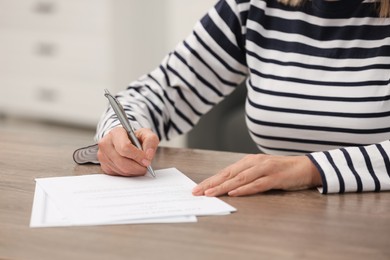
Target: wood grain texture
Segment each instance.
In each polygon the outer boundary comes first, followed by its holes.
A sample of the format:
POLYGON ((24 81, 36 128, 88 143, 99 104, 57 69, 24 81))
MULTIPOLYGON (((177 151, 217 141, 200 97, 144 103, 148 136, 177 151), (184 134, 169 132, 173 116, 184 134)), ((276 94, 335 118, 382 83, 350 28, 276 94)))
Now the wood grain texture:
MULTIPOLYGON (((238 209, 236 213, 225 216, 200 217, 198 223, 165 224, 111 225, 104 226, 55 228, 29 228, 29 224, 35 184, 34 179, 39 177, 65 176, 101 173, 99 166, 77 166, 72 159, 72 154, 75 149, 93 143, 93 134, 89 131, 77 131, 72 129, 48 125, 37 125, 29 122, 17 123, 0 121, 0 259, 158 259, 390 259, 390 196, 389 192, 339 195, 321 195, 315 190, 292 192, 274 191, 253 196, 238 198, 222 197, 220 198, 238 209)), ((241 158, 245 154, 201 150, 170 148, 160 148, 153 163, 155 169, 176 167, 196 182, 214 174, 224 167, 241 158)))

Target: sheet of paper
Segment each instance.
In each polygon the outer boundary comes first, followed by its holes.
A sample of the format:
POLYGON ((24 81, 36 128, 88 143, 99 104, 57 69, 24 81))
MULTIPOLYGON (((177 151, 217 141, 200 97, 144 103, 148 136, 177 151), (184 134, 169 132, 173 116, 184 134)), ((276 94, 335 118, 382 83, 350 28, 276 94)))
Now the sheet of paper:
MULTIPOLYGON (((36 184, 31 218, 30 223, 30 227, 36 228, 39 227, 57 227, 74 226, 67 217, 62 214, 40 186, 36 184)), ((197 222, 196 216, 180 216, 176 217, 155 218, 139 220, 129 220, 119 221, 108 223, 101 223, 101 225, 131 224, 138 224, 161 223, 190 223, 197 222)), ((79 223, 79 225, 85 226, 93 224, 86 222, 88 223, 79 223)))
POLYGON ((60 214, 65 217, 70 225, 91 225, 124 221, 174 217, 226 214, 237 210, 218 198, 202 197, 196 197, 191 194, 191 190, 196 184, 175 168, 156 170, 157 178, 146 176, 132 178, 122 177, 116 177, 100 174, 77 176, 36 179, 37 183, 44 191, 57 208, 60 214))

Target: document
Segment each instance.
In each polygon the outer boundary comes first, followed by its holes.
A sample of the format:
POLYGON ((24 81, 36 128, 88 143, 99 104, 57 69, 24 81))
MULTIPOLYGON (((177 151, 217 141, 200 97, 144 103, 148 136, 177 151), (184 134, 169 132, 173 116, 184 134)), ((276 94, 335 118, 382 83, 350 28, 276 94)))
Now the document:
POLYGON ((156 171, 157 179, 149 176, 135 177, 120 177, 101 174, 36 179, 36 189, 30 227, 49 226, 86 225, 119 224, 192 222, 196 221, 196 216, 228 214, 235 211, 235 208, 217 198, 192 195, 191 191, 196 184, 182 173, 175 168, 171 168, 156 171))
MULTIPOLYGON (((60 212, 56 206, 39 185, 36 185, 35 190, 34 200, 31 218, 30 223, 30 227, 51 227, 72 226, 76 226, 76 224, 72 224, 68 218, 60 212)), ((134 220, 116 221, 104 223, 100 223, 100 225, 131 224, 163 223, 182 223, 197 222, 196 216, 181 216, 179 217, 155 218, 139 220, 134 220)), ((87 223, 79 223, 78 226, 96 225, 96 223, 85 222, 87 223)))

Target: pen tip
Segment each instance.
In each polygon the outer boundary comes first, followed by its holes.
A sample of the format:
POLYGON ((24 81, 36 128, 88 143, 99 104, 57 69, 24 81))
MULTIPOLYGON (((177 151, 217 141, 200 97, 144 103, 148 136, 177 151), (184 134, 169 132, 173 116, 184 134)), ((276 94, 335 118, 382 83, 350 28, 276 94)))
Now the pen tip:
POLYGON ((148 166, 147 168, 149 172, 153 178, 156 178, 156 175, 154 171, 151 166, 148 166))

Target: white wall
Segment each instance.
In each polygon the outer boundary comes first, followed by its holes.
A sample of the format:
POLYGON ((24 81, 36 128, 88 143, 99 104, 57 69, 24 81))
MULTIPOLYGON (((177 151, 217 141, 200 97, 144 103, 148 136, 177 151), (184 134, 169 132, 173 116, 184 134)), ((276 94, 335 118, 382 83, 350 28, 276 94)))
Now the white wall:
POLYGON ((115 68, 117 72, 115 89, 123 89, 127 84, 158 66, 161 60, 181 41, 190 34, 194 25, 214 4, 217 0, 151 0, 147 1, 141 0, 116 0, 116 7, 113 11, 114 30, 113 35, 116 50, 114 50, 117 67, 115 68))
POLYGON ((168 36, 170 36, 166 38, 166 44, 168 48, 172 48, 180 41, 186 37, 191 31, 196 22, 205 15, 208 10, 215 4, 216 0, 166 0, 166 6, 167 20, 166 24, 168 32, 168 36))
MULTIPOLYGON (((192 29, 195 24, 214 4, 217 0, 165 0, 166 6, 166 14, 167 12, 166 23, 167 36, 165 39, 166 52, 169 52, 173 48, 186 37, 191 33, 192 29)), ((168 142, 162 142, 162 145, 170 146, 175 147, 187 147, 186 136, 177 137, 168 142)))
MULTIPOLYGON (((158 66, 160 62, 176 45, 187 37, 191 32, 196 22, 205 15, 210 8, 216 3, 216 0, 152 0, 148 1, 134 0, 120 0, 122 3, 122 7, 116 9, 114 15, 122 18, 114 20, 116 21, 115 45, 118 51, 116 52, 117 76, 115 89, 119 90, 124 88, 127 84, 158 66), (127 31, 129 34, 122 34, 127 31), (124 53, 123 50, 129 50, 124 53)), ((164 146, 182 147, 186 147, 186 136, 180 136, 168 142, 161 142, 164 146)))

